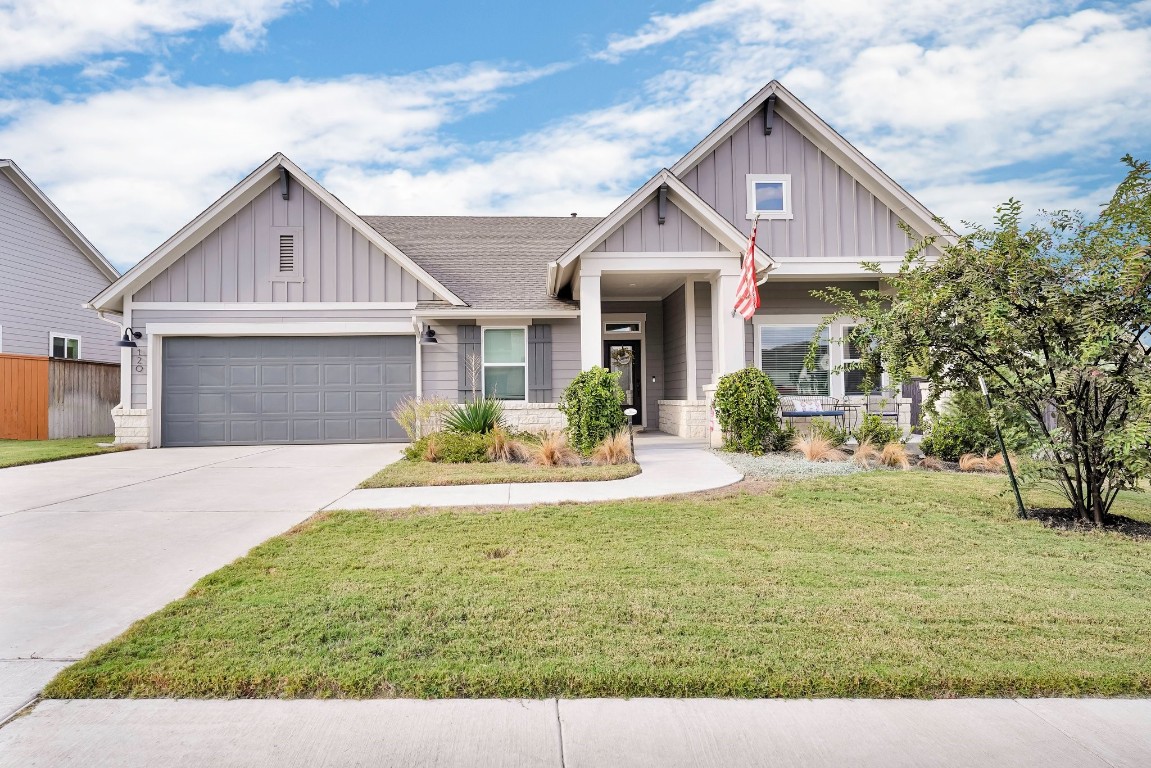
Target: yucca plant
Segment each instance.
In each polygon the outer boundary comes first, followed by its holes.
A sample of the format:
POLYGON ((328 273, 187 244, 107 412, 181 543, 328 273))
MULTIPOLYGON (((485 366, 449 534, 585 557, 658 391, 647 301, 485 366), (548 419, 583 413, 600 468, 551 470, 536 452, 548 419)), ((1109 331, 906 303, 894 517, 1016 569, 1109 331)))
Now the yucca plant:
POLYGON ((598 465, 615 465, 631 463, 633 458, 628 432, 621 430, 605 437, 593 450, 591 456, 592 462, 598 465))
POLYGON ((450 431, 464 433, 487 434, 496 428, 503 425, 503 407, 501 401, 491 398, 485 398, 456 405, 444 418, 445 427, 450 431))

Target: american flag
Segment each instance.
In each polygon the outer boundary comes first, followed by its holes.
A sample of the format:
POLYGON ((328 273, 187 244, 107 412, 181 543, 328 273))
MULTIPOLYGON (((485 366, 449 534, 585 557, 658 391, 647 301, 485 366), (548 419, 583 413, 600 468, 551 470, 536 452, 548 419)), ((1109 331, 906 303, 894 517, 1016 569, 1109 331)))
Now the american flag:
POLYGON ((737 286, 734 308, 734 312, 738 313, 747 321, 751 321, 760 304, 760 300, 756 281, 755 256, 755 244, 758 220, 753 223, 753 228, 743 262, 740 280, 737 286))

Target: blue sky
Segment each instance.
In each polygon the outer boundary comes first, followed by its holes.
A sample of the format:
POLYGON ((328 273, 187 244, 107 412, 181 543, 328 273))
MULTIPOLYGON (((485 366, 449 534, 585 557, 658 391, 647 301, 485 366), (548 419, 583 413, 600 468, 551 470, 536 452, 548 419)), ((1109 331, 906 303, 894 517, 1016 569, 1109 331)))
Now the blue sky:
POLYGON ((1122 174, 1121 155, 1151 156, 1151 133, 1142 128, 1151 100, 1151 2, 1095 4, 1057 1, 896 0, 710 0, 703 2, 462 3, 294 2, 290 0, 61 0, 8 0, 0 9, 0 56, 0 157, 14 158, 114 263, 125 269, 146 254, 275 151, 283 151, 359 212, 367 214, 454 213, 605 214, 662 166, 670 164, 772 77, 780 80, 928 206, 951 222, 990 220, 996 203, 1014 195, 1030 207, 1096 209, 1122 174))

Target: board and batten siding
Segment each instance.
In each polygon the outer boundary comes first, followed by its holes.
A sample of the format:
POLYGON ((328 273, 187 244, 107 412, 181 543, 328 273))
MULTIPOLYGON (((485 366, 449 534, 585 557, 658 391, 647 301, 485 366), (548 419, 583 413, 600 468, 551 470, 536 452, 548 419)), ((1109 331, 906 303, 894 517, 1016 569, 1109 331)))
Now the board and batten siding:
POLYGON ((745 234, 750 234, 752 223, 747 217, 747 174, 790 174, 793 219, 760 219, 756 242, 773 258, 829 257, 866 259, 902 257, 911 243, 898 225, 899 216, 777 113, 771 135, 763 135, 762 113, 758 112, 681 177, 685 184, 745 234))
MULTIPOLYGON (((458 321, 433 321, 429 324, 435 331, 438 342, 434 345, 426 345, 420 348, 424 398, 441 397, 453 402, 458 402, 460 389, 470 386, 467 382, 460 382, 458 348, 460 323, 483 326, 483 321, 462 320, 458 321)), ((570 382, 580 372, 580 328, 578 319, 550 318, 533 321, 551 326, 552 371, 551 396, 553 401, 557 400, 570 382)), ((489 324, 503 326, 516 324, 500 320, 489 324)))
POLYGON ((628 315, 641 314, 645 315, 641 353, 646 367, 643 380, 644 412, 644 424, 653 429, 659 424, 658 400, 665 399, 664 335, 663 303, 659 301, 631 301, 619 302, 605 301, 602 305, 603 316, 614 314, 628 315))
POLYGON ((686 321, 685 288, 681 286, 662 300, 664 348, 664 398, 671 400, 685 400, 687 391, 686 382, 687 367, 686 362, 686 321))
POLYGON ((696 370, 697 378, 695 389, 689 399, 703 399, 702 386, 711 383, 713 367, 713 345, 711 299, 712 293, 710 283, 697 281, 695 287, 696 340, 695 341, 697 366, 696 370))
POLYGON ((109 280, 41 211, 8 177, 0 172, 0 353, 48 357, 50 350, 50 332, 80 337, 82 359, 115 363, 121 358, 115 342, 120 336, 115 326, 100 320, 96 312, 82 306, 110 284, 109 280))
POLYGON ((217 323, 231 325, 250 323, 281 323, 288 327, 293 323, 410 321, 411 313, 407 310, 356 309, 351 303, 347 308, 318 310, 300 310, 278 309, 273 306, 266 310, 246 310, 224 309, 208 311, 172 309, 143 310, 138 308, 132 312, 134 329, 143 333, 145 338, 137 341, 138 346, 131 350, 131 408, 147 408, 147 374, 149 325, 157 323, 217 323))
POLYGON ((658 203, 654 198, 629 217, 608 235, 605 240, 594 248, 592 252, 721 252, 726 250, 691 217, 668 200, 667 205, 665 223, 661 226, 658 221, 658 203))
POLYGON ((134 294, 134 302, 412 302, 435 299, 431 291, 302 186, 290 179, 288 201, 281 197, 279 184, 273 184, 134 294), (302 280, 276 278, 279 227, 300 228, 302 238, 298 251, 302 280))

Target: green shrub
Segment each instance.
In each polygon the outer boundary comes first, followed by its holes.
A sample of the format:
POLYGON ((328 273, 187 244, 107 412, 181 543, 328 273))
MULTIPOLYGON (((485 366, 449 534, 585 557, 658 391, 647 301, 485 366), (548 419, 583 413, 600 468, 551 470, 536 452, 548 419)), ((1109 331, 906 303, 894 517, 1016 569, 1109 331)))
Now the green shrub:
POLYGON ((623 413, 625 395, 619 384, 618 376, 604 368, 596 366, 578 374, 566 388, 557 406, 567 419, 567 433, 570 445, 586 456, 606 437, 627 427, 628 419, 623 413))
POLYGON ((795 441, 797 435, 797 431, 793 425, 788 424, 781 427, 770 434, 764 447, 766 451, 775 452, 783 452, 790 451, 795 441))
POLYGON ((967 390, 954 392, 945 411, 931 420, 926 434, 921 443, 921 450, 926 454, 950 461, 957 461, 964 453, 998 452, 998 443, 991 418, 983 398, 979 393, 967 390))
POLYGON ((487 434, 497 427, 503 426, 503 407, 501 401, 491 398, 485 398, 456 405, 444 418, 444 424, 447 430, 459 433, 487 434))
POLYGON ((716 417, 724 434, 725 448, 759 455, 766 449, 775 449, 781 429, 778 418, 779 399, 777 390, 767 375, 755 368, 747 368, 721 377, 718 382, 715 397, 716 417))
POLYGON ((902 429, 896 424, 883 421, 879 414, 864 414, 860 423, 852 433, 859 444, 867 442, 879 447, 895 442, 901 441, 904 437, 902 429))
POLYGON ((435 455, 434 461, 448 463, 476 463, 489 461, 487 454, 488 440, 484 435, 476 433, 443 431, 426 436, 412 443, 404 452, 405 458, 415 461, 424 461, 428 455, 435 455))
POLYGON ((827 440, 833 447, 837 448, 845 444, 850 436, 849 431, 839 428, 832 420, 821 417, 813 417, 810 422, 810 431, 814 437, 827 440))

